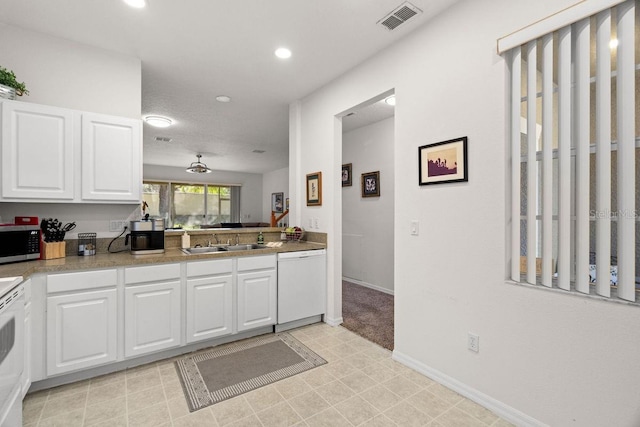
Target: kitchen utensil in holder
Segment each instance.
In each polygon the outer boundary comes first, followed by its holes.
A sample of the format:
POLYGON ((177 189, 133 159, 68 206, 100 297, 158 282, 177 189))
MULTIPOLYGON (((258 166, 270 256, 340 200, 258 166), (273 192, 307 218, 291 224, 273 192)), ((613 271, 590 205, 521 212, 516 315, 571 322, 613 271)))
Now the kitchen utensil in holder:
POLYGON ((90 256, 96 254, 96 243, 97 233, 78 233, 78 256, 90 256))

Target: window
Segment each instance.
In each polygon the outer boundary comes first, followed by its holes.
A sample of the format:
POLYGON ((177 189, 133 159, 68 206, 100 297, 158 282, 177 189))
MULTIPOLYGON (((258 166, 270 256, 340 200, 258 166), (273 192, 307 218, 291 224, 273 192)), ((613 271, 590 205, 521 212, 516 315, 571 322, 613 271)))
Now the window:
POLYGON ((510 147, 511 159, 510 276, 514 281, 635 302, 640 289, 640 217, 640 96, 635 95, 640 87, 640 46, 635 44, 640 32, 636 11, 640 11, 637 0, 611 2, 614 6, 590 15, 582 14, 588 5, 583 4, 555 15, 547 20, 500 40, 510 70, 510 147), (546 27, 559 29, 551 32, 534 34, 536 29, 546 27), (561 25, 557 25, 559 19, 574 18, 561 25))
POLYGON ((168 227, 197 228, 204 225, 212 225, 222 223, 239 222, 239 194, 240 188, 236 186, 226 186, 203 184, 197 184, 162 182, 143 182, 143 200, 148 204, 150 216, 164 217, 168 227))

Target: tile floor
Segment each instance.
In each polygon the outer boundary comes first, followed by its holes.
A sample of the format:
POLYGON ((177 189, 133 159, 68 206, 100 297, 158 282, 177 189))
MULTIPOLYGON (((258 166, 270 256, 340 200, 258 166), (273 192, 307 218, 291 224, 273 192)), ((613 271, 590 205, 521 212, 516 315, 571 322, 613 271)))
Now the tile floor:
POLYGON ((332 427, 345 426, 487 426, 502 427, 511 425, 486 409, 391 359, 391 353, 341 327, 331 327, 325 324, 317 324, 290 331, 293 335, 327 360, 328 364, 192 413, 188 409, 172 358, 121 372, 29 394, 25 399, 23 407, 24 426, 184 426, 328 426, 332 427))

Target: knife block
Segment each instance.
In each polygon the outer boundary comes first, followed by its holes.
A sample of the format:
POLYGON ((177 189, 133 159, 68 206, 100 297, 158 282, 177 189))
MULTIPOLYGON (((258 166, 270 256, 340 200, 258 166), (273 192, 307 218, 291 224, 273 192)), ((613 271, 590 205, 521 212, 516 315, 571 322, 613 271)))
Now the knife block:
POLYGON ((59 242, 42 242, 43 246, 42 259, 51 259, 64 258, 66 255, 66 242, 63 241, 59 242))

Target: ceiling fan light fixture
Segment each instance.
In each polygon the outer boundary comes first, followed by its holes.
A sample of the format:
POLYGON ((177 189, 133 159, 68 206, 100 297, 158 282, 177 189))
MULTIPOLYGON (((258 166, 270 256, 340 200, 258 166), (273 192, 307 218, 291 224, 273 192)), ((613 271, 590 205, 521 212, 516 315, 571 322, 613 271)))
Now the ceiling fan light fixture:
POLYGON ((206 164, 205 164, 200 161, 202 156, 201 154, 197 154, 197 156, 195 156, 199 159, 195 162, 192 162, 190 166, 186 169, 186 172, 191 173, 210 173, 213 171, 212 170, 208 168, 206 164))
POLYGON ((160 116, 154 116, 153 115, 145 117, 145 120, 149 125, 162 128, 171 126, 173 124, 172 120, 166 117, 160 116))

